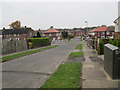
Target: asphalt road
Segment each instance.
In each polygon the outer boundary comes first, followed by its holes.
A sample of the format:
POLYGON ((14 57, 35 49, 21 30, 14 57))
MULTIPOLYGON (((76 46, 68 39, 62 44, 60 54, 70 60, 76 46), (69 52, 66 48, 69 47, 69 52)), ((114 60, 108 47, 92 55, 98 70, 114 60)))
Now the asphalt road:
POLYGON ((39 88, 52 73, 56 70, 58 66, 68 58, 69 53, 73 51, 76 46, 76 45, 80 43, 81 42, 77 39, 69 43, 60 44, 60 46, 55 48, 54 48, 44 51, 34 54, 22 57, 22 58, 17 59, 6 62, 2 64, 2 87, 5 88, 39 88))

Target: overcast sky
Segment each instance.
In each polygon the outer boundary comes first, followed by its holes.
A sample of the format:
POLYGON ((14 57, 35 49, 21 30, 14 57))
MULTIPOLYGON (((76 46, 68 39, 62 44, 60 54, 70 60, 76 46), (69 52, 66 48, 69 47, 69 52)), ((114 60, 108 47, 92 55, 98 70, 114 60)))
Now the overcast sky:
POLYGON ((10 23, 17 20, 21 21, 23 27, 24 26, 29 26, 36 30, 40 28, 41 29, 48 29, 51 25, 55 27, 56 28, 69 28, 80 27, 84 27, 86 26, 84 21, 88 21, 88 26, 98 26, 103 24, 106 25, 114 25, 113 21, 118 17, 118 2, 2 2, 2 10, 2 27, 8 27, 10 23))

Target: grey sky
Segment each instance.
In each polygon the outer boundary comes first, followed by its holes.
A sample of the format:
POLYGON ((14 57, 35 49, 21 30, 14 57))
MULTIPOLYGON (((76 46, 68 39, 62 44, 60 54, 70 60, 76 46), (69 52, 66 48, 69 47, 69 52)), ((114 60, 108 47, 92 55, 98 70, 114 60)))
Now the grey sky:
POLYGON ((50 27, 52 25, 56 28, 66 28, 81 27, 85 27, 85 25, 84 21, 88 20, 88 26, 95 26, 104 24, 109 25, 114 25, 113 21, 118 17, 118 2, 15 2, 5 2, 3 3, 2 4, 2 27, 8 27, 8 25, 12 22, 16 20, 20 20, 23 26, 29 26, 36 30, 37 29, 41 28, 42 29, 46 29, 50 27))

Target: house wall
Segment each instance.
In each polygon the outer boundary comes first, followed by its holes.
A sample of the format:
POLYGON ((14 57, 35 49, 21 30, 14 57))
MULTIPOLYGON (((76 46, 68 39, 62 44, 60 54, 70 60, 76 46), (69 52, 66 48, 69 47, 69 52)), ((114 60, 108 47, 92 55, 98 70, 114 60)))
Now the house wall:
POLYGON ((61 33, 60 32, 58 33, 46 33, 44 34, 47 38, 48 37, 52 39, 55 39, 56 40, 61 38, 61 33))
POLYGON ((118 18, 115 22, 115 38, 120 38, 120 18, 118 18))
POLYGON ((26 34, 15 34, 3 35, 2 38, 5 39, 20 39, 18 40, 22 39, 20 40, 26 40, 24 39, 29 38, 33 36, 34 36, 35 32, 34 34, 34 31, 30 31, 26 34))
POLYGON ((120 32, 120 18, 116 20, 115 27, 115 32, 120 32))

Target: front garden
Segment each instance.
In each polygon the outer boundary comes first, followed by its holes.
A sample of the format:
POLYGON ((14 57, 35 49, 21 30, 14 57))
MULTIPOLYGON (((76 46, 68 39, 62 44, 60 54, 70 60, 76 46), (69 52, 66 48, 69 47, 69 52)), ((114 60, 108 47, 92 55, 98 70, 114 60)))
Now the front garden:
POLYGON ((107 39, 101 38, 99 39, 90 39, 86 40, 88 45, 97 51, 99 55, 103 55, 104 53, 104 45, 109 43, 110 44, 111 44, 119 48, 120 48, 120 38, 118 39, 107 39))

